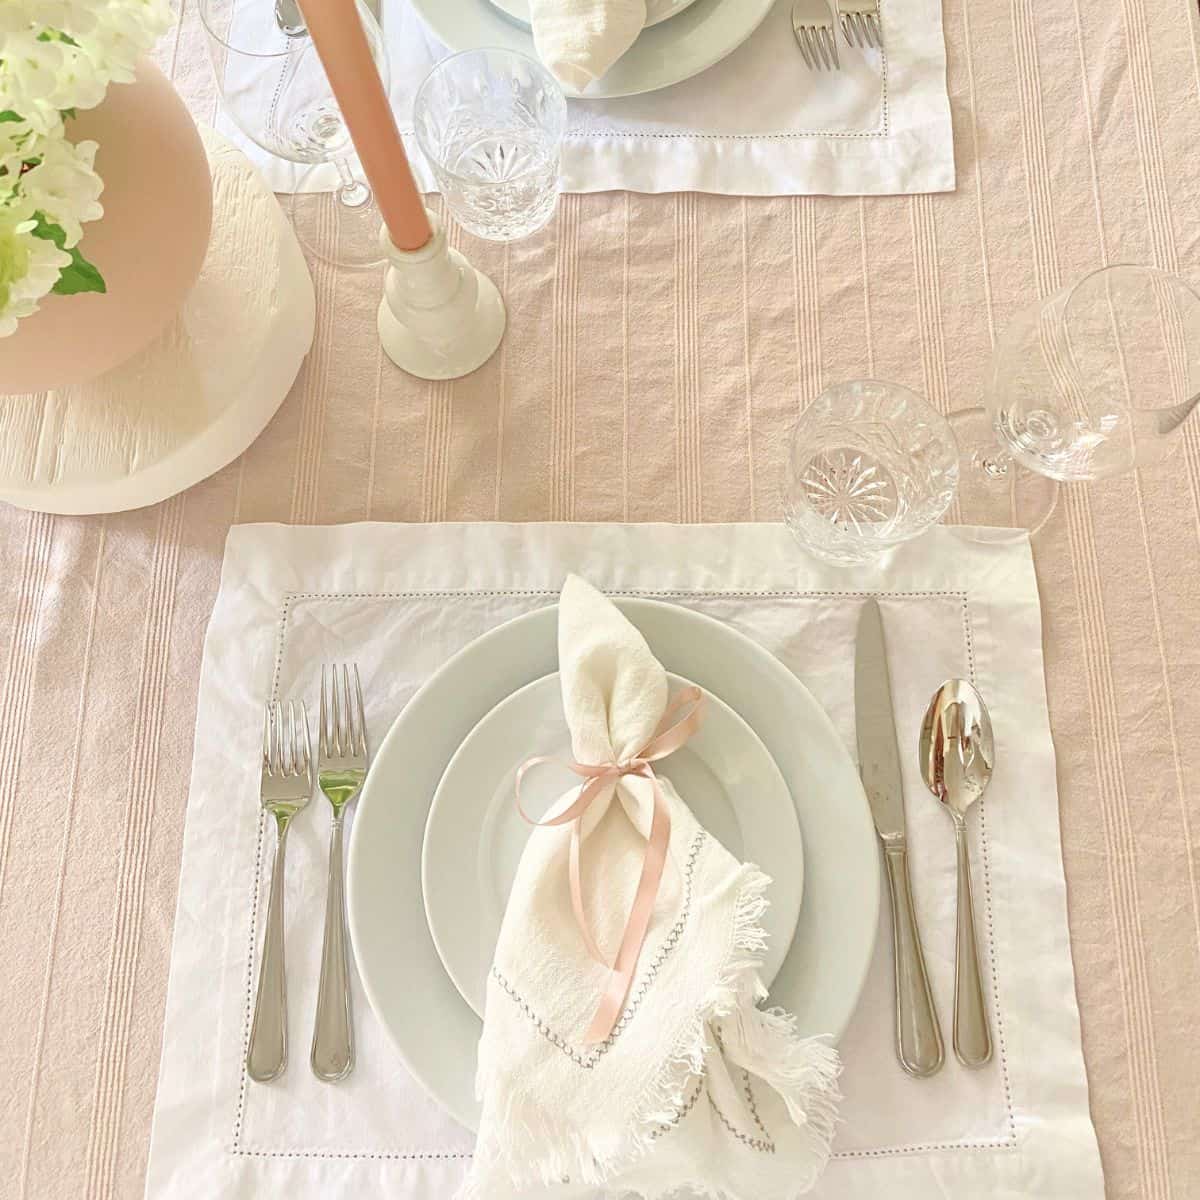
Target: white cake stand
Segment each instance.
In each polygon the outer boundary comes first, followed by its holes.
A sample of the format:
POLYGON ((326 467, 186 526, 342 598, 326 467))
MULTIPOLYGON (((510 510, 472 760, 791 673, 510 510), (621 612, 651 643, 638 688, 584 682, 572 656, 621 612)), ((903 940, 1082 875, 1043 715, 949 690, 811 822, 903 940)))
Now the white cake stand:
POLYGON ((64 514, 117 512, 156 503, 215 473, 246 449, 261 432, 289 392, 313 339, 316 300, 304 255, 278 203, 248 159, 220 135, 201 128, 212 171, 214 194, 212 237, 204 267, 179 316, 156 341, 127 362, 89 383, 35 396, 0 396, 0 500, 25 509, 64 514))

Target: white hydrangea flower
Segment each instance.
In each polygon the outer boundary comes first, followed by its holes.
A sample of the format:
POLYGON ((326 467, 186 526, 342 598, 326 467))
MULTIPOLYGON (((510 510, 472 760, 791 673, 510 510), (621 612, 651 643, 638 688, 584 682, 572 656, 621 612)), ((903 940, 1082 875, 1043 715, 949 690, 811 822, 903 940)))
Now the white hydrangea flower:
POLYGON ((128 82, 133 79, 136 60, 169 28, 171 17, 170 6, 163 0, 109 0, 93 31, 81 41, 81 47, 101 77, 117 82, 128 82))
POLYGON ((19 193, 33 209, 64 230, 67 248, 75 246, 83 235, 82 223, 95 220, 104 214, 98 200, 104 184, 92 167, 99 144, 91 140, 73 144, 63 139, 45 139, 40 163, 20 175, 19 193))
POLYGON ((53 289, 63 268, 71 262, 71 256, 48 240, 34 235, 35 221, 30 214, 19 207, 0 207, 0 338, 16 331, 18 320, 35 312, 39 301, 53 289))
POLYGON ((56 129, 61 111, 93 107, 101 101, 109 82, 132 82, 136 58, 148 51, 171 23, 170 0, 19 0, 0 0, 0 110, 16 111, 45 133, 56 129))
POLYGON ((13 111, 29 121, 41 132, 55 132, 61 128, 61 111, 71 107, 60 85, 60 76, 64 69, 68 52, 74 50, 61 41, 40 39, 35 28, 5 34, 0 42, 0 111, 13 111))
POLYGON ((0 122, 0 206, 15 193, 24 163, 35 153, 36 135, 28 121, 21 120, 0 122))

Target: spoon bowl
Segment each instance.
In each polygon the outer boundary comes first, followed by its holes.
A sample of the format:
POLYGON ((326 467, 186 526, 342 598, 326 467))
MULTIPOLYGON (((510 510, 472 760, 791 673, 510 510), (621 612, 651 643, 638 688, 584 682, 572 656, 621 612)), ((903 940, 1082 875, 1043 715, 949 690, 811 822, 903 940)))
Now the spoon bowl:
POLYGON ((991 779, 994 761, 994 740, 990 716, 981 695, 973 685, 963 679, 952 679, 945 682, 934 695, 922 721, 919 752, 922 774, 929 789, 957 820, 964 818, 969 807, 983 794, 991 779))

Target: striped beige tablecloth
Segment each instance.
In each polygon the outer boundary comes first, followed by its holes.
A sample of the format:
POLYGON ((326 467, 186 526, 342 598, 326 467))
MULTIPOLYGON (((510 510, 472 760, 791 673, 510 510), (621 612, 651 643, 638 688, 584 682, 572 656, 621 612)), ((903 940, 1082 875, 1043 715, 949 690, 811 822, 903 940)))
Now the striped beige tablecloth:
MULTIPOLYGON (((703 521, 775 518, 782 436, 797 408, 829 381, 872 374, 916 387, 946 411, 976 401, 994 334, 1017 305, 1104 261, 1136 260, 1194 270, 1200 241, 1200 62, 1196 0, 946 0, 945 18, 959 185, 954 195, 858 200, 609 195, 564 198, 555 224, 511 249, 472 243, 469 251, 504 287, 511 319, 502 354, 466 382, 428 385, 404 377, 381 358, 373 324, 379 279, 314 267, 320 315, 314 350, 294 390, 261 440, 220 475, 153 509, 102 519, 57 518, 0 509, 0 1196, 40 1200, 141 1195, 158 1061, 202 642, 228 526, 235 521, 640 520, 703 521)), ((1200 1196, 1200 884, 1200 428, 1193 420, 1169 466, 1069 493, 1035 545, 1045 614, 1048 685, 1058 757, 1071 930, 1091 1099, 1111 1197, 1200 1196)), ((201 118, 215 106, 194 4, 184 3, 182 23, 159 56, 201 118)))

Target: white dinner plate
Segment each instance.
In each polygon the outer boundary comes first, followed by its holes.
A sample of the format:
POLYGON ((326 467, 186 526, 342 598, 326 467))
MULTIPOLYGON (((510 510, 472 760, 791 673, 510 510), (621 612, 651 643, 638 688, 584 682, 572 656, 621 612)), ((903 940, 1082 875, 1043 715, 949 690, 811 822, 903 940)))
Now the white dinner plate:
MULTIPOLYGON (((440 961, 425 918, 419 874, 424 830, 435 790, 453 753, 484 714, 516 689, 557 669, 557 607, 550 606, 500 625, 450 658, 409 701, 377 751, 355 814, 348 859, 347 906, 355 958, 368 1000, 414 1077, 462 1124, 476 1129, 479 1110, 473 1087, 480 1020, 455 988, 440 961)), ((874 948, 880 885, 878 842, 857 771, 828 717, 791 671, 757 643, 723 623, 681 607, 648 600, 618 598, 618 607, 639 629, 664 667, 721 696, 754 729, 780 768, 795 803, 804 846, 804 900, 791 949, 771 989, 771 1001, 794 1013, 800 1034, 840 1036, 857 1003, 874 948)))
MULTIPOLYGON (((647 16, 644 28, 649 28, 677 15, 693 4, 696 0, 647 0, 647 16)), ((489 0, 493 5, 511 19, 529 28, 531 18, 531 9, 530 0, 489 0)))
MULTIPOLYGON (((547 756, 560 761, 571 759, 570 734, 563 711, 559 674, 551 674, 523 687, 492 709, 470 733, 453 756, 435 794, 426 827, 422 859, 422 889, 429 927, 440 957, 455 986, 477 1014, 483 1015, 487 980, 505 908, 530 829, 516 808, 514 794, 516 770, 529 756, 547 756)), ((794 804, 780 770, 752 729, 731 709, 709 691, 702 724, 686 745, 656 766, 656 771, 674 785, 702 826, 740 860, 754 863, 771 878, 770 905, 762 921, 769 940, 763 968, 764 983, 772 983, 790 947, 799 914, 803 888, 802 845, 794 804)), ((527 775, 522 788, 522 804, 531 817, 539 820, 578 779, 548 765, 527 775)), ((689 681, 670 675, 671 694, 691 685, 689 681)))
MULTIPOLYGON (((713 66, 749 38, 773 6, 774 0, 698 0, 672 19, 646 29, 606 74, 581 93, 566 92, 586 98, 622 97, 657 90, 685 80, 713 66)), ((532 34, 509 19, 488 0, 412 0, 415 9, 435 37, 455 51, 501 46, 536 57, 532 34)))

